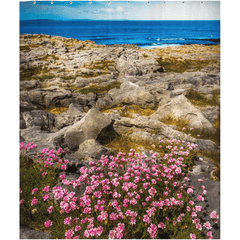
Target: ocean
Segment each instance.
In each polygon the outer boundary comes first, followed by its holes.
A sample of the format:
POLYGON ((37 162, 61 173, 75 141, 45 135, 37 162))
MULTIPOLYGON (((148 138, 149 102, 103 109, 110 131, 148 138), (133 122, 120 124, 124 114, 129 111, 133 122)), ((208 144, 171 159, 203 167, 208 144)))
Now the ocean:
POLYGON ((60 20, 25 20, 20 22, 20 34, 45 34, 53 36, 59 36, 81 40, 91 40, 99 44, 107 45, 120 44, 134 44, 144 48, 151 48, 183 45, 188 44, 220 44, 220 21, 144 21, 140 21, 96 20, 68 20, 64 21, 60 20))

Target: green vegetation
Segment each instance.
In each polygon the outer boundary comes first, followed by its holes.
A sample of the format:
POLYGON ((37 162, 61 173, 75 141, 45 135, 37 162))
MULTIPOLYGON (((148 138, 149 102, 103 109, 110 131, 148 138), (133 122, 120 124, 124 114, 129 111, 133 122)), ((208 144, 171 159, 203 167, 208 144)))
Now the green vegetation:
POLYGON ((34 44, 30 44, 28 45, 20 46, 20 51, 31 51, 32 48, 37 48, 41 45, 34 44))
POLYGON ((63 112, 68 110, 68 107, 53 107, 51 108, 47 108, 41 109, 47 112, 49 112, 53 114, 58 115, 62 113, 63 113, 63 112))
POLYGON ((96 69, 101 70, 108 70, 108 66, 112 66, 114 62, 112 61, 99 61, 92 64, 92 66, 88 67, 88 68, 92 70, 96 69))
POLYGON ((175 57, 170 58, 166 58, 164 59, 161 57, 156 59, 159 65, 165 68, 166 72, 173 72, 182 73, 186 71, 199 71, 205 67, 211 64, 215 66, 215 67, 219 69, 220 68, 220 64, 219 61, 215 60, 195 60, 189 59, 181 60, 178 58, 173 58, 175 57))
POLYGON ((48 73, 49 71, 49 69, 48 68, 38 67, 33 67, 27 68, 21 67, 20 70, 20 81, 28 81, 34 79, 41 80, 39 81, 44 81, 46 79, 50 79, 54 77, 55 76, 50 75, 40 76, 34 76, 36 75, 44 73, 48 73))
POLYGON ((121 83, 119 82, 115 82, 110 84, 109 84, 105 86, 100 86, 94 85, 84 88, 82 88, 82 89, 78 91, 83 94, 87 94, 91 92, 94 92, 92 93, 97 94, 102 92, 106 92, 113 88, 120 88, 121 83))
MULTIPOLYGON (((58 176, 59 168, 56 167, 49 169, 46 176, 42 176, 41 168, 43 168, 44 163, 35 164, 32 159, 27 156, 20 155, 20 188, 22 191, 21 195, 21 199, 25 200, 23 204, 21 204, 20 211, 21 218, 20 219, 20 224, 26 226, 43 231, 46 230, 42 222, 48 220, 48 217, 46 213, 48 208, 49 204, 42 200, 44 195, 45 194, 41 191, 47 184, 51 187, 55 186, 59 182, 58 176), (38 194, 38 198, 41 202, 42 205, 38 204, 36 213, 32 210, 31 201, 36 195, 31 193, 34 188, 39 188, 38 194)), ((57 210, 55 214, 61 215, 57 210)), ((61 216, 60 217, 61 220, 61 216)))
POLYGON ((218 99, 219 99, 220 95, 219 91, 213 92, 212 95, 213 95, 212 98, 208 99, 203 95, 195 91, 189 90, 186 96, 190 101, 193 104, 197 106, 203 107, 208 106, 220 106, 220 103, 218 99))

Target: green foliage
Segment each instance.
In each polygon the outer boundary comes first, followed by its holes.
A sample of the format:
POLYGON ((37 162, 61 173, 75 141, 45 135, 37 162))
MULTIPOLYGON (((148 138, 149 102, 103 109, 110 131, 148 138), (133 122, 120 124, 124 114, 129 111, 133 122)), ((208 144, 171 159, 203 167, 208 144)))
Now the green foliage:
MULTIPOLYGON (((51 187, 55 186, 58 182, 58 168, 53 169, 49 169, 46 176, 42 176, 42 172, 40 170, 44 164, 35 164, 32 159, 27 156, 20 155, 20 189, 23 191, 20 195, 20 200, 22 199, 26 200, 20 205, 20 225, 28 226, 32 228, 41 230, 45 230, 44 222, 52 217, 47 211, 48 207, 50 206, 48 201, 43 201, 44 192, 42 191, 45 186, 49 185, 51 187), (31 206, 31 201, 34 197, 38 199, 38 204, 31 206), (31 190, 38 187, 38 191, 33 195, 31 190), (38 210, 34 213, 32 212, 33 208, 34 209, 38 210)), ((59 211, 53 213, 59 215, 59 211)))
POLYGON ((159 65, 165 68, 166 72, 173 72, 182 73, 186 71, 199 71, 203 68, 211 64, 217 64, 219 67, 220 65, 219 61, 215 60, 195 60, 189 59, 181 60, 177 58, 174 57, 163 59, 161 57, 156 59, 159 65))
MULTIPOLYGON (((40 79, 38 80, 44 79, 42 80, 46 79, 50 79, 49 76, 47 78, 36 76, 35 75, 43 73, 48 73, 49 71, 49 69, 48 68, 38 67, 33 67, 27 68, 21 67, 20 70, 20 81, 25 81, 35 79, 40 79)), ((50 77, 52 78, 55 76, 50 77)))
POLYGON ((189 90, 186 96, 191 102, 193 104, 197 106, 205 107, 206 106, 220 106, 220 103, 218 99, 219 99, 220 95, 219 91, 216 91, 212 93, 213 96, 209 99, 208 99, 203 95, 195 91, 189 90))
POLYGON ((84 88, 78 91, 83 94, 87 94, 91 92, 95 94, 97 94, 103 92, 109 91, 111 89, 117 87, 115 88, 120 88, 121 83, 117 82, 116 82, 109 84, 105 86, 101 86, 93 85, 89 87, 84 88))

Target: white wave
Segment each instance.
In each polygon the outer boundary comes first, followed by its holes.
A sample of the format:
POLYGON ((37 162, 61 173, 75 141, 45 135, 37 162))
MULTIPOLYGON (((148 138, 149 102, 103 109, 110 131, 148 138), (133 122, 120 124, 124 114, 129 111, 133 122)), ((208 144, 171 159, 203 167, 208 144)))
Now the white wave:
POLYGON ((160 40, 186 40, 183 38, 163 38, 160 40))
POLYGON ((162 44, 164 45, 152 46, 141 46, 141 48, 149 49, 160 48, 173 47, 177 46, 181 46, 181 44, 162 44))

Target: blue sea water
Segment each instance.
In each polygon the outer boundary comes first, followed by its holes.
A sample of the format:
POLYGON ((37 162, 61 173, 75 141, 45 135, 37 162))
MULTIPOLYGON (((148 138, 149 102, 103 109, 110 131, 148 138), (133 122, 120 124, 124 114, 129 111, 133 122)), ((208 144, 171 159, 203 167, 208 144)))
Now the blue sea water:
POLYGON ((111 21, 97 20, 99 21, 91 20, 69 20, 65 21, 59 20, 26 20, 24 21, 20 21, 20 34, 45 34, 55 36, 59 36, 81 40, 91 40, 99 44, 109 45, 116 44, 135 44, 141 47, 148 48, 163 47, 188 44, 220 44, 220 21, 142 21, 116 21, 118 20, 111 21))

